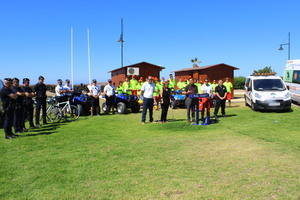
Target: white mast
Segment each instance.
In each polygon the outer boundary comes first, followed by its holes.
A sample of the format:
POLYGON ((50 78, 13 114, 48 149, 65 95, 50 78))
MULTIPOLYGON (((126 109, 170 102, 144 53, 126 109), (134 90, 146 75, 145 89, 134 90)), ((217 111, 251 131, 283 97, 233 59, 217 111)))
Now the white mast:
POLYGON ((73 91, 74 89, 74 57, 73 52, 74 54, 73 49, 73 27, 71 27, 70 34, 70 41, 71 39, 70 44, 70 49, 71 53, 70 57, 71 73, 71 81, 73 91))
POLYGON ((88 50, 87 48, 88 52, 88 72, 89 74, 88 73, 89 77, 89 85, 91 82, 91 63, 90 48, 90 31, 91 30, 87 29, 87 44, 88 50))

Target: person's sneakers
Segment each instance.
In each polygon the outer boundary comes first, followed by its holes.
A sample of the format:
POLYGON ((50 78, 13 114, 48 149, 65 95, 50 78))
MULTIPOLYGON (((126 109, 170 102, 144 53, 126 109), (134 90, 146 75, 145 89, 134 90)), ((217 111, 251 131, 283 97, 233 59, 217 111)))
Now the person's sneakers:
POLYGON ((145 121, 142 121, 141 123, 142 125, 146 124, 145 121))
POLYGON ((40 124, 36 124, 35 128, 40 128, 41 127, 40 124))
POLYGON ((224 114, 222 114, 222 117, 226 117, 226 115, 224 114))
POLYGON ((5 139, 13 139, 13 137, 11 136, 5 136, 5 139))
POLYGON ((216 114, 214 117, 217 122, 218 120, 218 116, 216 114))

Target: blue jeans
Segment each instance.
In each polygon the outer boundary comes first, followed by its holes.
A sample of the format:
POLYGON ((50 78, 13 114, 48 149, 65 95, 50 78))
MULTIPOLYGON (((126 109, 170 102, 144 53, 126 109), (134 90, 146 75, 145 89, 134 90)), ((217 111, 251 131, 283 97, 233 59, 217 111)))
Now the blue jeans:
POLYGON ((149 109, 149 114, 150 122, 154 121, 153 120, 153 105, 154 101, 153 98, 145 98, 144 96, 143 101, 143 105, 142 118, 142 122, 145 122, 146 120, 147 109, 149 109))

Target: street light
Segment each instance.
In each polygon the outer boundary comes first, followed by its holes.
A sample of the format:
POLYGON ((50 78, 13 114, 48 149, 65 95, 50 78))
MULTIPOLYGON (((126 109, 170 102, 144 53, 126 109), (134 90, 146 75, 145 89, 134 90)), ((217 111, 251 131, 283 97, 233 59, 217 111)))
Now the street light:
POLYGON ((284 50, 283 46, 286 46, 284 45, 288 46, 288 60, 290 60, 290 31, 288 34, 288 43, 286 43, 280 44, 280 48, 277 50, 281 50, 279 51, 284 50))

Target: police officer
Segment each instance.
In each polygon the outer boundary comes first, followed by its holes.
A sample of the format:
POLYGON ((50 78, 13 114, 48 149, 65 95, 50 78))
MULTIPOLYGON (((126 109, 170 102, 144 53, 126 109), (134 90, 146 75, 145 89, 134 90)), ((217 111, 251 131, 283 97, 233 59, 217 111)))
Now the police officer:
POLYGON ((223 81, 221 80, 219 80, 218 85, 215 89, 216 104, 215 106, 214 113, 216 120, 217 118, 218 113, 220 106, 221 108, 221 112, 223 117, 225 117, 225 107, 227 91, 226 87, 223 85, 223 81))
POLYGON ((0 91, 0 97, 3 104, 4 114, 4 121, 3 126, 6 140, 7 139, 11 139, 17 136, 18 135, 13 134, 12 130, 14 114, 14 108, 15 100, 17 97, 17 95, 12 91, 11 86, 11 79, 9 78, 5 78, 4 81, 4 86, 0 91))
POLYGON ((35 85, 34 90, 36 97, 36 114, 35 119, 36 123, 36 127, 40 127, 40 111, 42 108, 43 124, 47 124, 46 117, 46 101, 47 97, 46 93, 47 89, 45 84, 44 83, 44 78, 43 76, 39 76, 39 82, 35 85))
POLYGON ((192 114, 192 121, 196 120, 195 119, 195 109, 198 103, 198 102, 197 98, 194 98, 193 96, 198 93, 198 88, 194 83, 194 79, 191 78, 189 81, 189 83, 185 88, 183 94, 187 95, 186 96, 185 103, 187 110, 187 121, 190 122, 191 122, 191 117, 190 117, 192 114))
MULTIPOLYGON (((29 86, 30 84, 30 80, 28 78, 24 78, 23 81, 23 91, 25 92, 24 105, 24 123, 26 119, 29 121, 30 128, 34 128, 33 117, 33 110, 34 110, 32 97, 36 96, 35 95, 33 91, 29 86)), ((23 125, 25 129, 25 124, 23 124, 23 125)))
POLYGON ((12 88, 13 92, 17 94, 16 102, 15 103, 14 116, 14 120, 13 124, 14 124, 15 133, 22 133, 24 130, 23 123, 24 125, 24 115, 23 106, 25 93, 19 84, 19 79, 17 78, 15 78, 11 81, 13 81, 13 85, 12 88))

